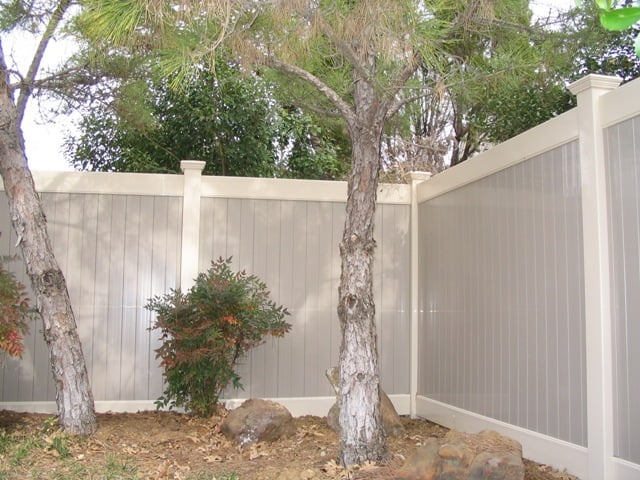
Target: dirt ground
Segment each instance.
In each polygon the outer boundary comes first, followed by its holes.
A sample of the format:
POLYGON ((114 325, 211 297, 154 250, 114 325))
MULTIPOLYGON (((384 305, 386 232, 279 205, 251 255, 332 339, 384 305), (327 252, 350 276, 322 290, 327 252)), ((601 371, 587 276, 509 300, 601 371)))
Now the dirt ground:
MULTIPOLYGON (((204 419, 182 414, 166 412, 98 414, 99 430, 88 439, 70 439, 64 457, 72 459, 77 471, 97 471, 107 457, 123 459, 131 465, 135 475, 116 478, 165 479, 177 479, 226 477, 235 472, 240 480, 357 479, 392 479, 404 460, 416 447, 430 437, 442 437, 447 429, 425 421, 403 418, 407 433, 402 438, 388 439, 389 459, 384 465, 370 465, 357 470, 345 471, 336 464, 338 436, 327 427, 324 418, 307 416, 296 419, 297 433, 294 437, 269 444, 258 444, 242 450, 219 433, 222 417, 204 419)), ((32 449, 28 461, 17 464, 5 478, 33 478, 29 472, 37 471, 46 472, 60 471, 60 448, 51 448, 56 443, 51 439, 60 434, 50 415, 26 414, 0 411, 0 434, 7 438, 19 438, 33 432, 43 432, 46 448, 32 449)), ((526 461, 526 480, 576 480, 575 477, 555 471, 546 466, 526 461)))

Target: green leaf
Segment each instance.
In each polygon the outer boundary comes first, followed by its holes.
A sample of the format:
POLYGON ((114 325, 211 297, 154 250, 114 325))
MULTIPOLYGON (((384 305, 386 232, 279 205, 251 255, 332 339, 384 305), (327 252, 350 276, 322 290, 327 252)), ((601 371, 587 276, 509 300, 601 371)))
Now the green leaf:
POLYGON ((639 33, 635 40, 634 45, 637 56, 640 57, 640 35, 639 33))
POLYGON ((615 31, 620 31, 632 26, 640 20, 640 7, 628 7, 619 9, 604 11, 600 12, 600 21, 605 29, 615 31))
POLYGON ((610 10, 611 6, 611 0, 596 0, 596 3, 599 8, 603 10, 610 10))

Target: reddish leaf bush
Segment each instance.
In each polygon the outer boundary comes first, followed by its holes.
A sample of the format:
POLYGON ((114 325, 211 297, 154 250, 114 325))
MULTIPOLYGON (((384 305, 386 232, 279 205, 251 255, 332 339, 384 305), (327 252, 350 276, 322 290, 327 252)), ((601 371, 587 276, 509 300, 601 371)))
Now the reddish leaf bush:
POLYGON ((15 277, 13 273, 5 269, 4 265, 0 262, 0 353, 4 353, 15 357, 21 357, 24 349, 22 341, 25 335, 28 331, 28 326, 27 321, 33 312, 29 305, 29 299, 26 295, 26 288, 15 277))
POLYGON ((252 348, 264 342, 266 334, 281 338, 292 326, 283 320, 288 310, 271 302, 266 285, 255 276, 243 272, 233 272, 230 267, 231 258, 214 261, 208 271, 198 276, 193 287, 184 295, 178 288, 168 294, 150 299, 146 308, 156 313, 156 319, 152 328, 161 330, 162 345, 156 351, 164 371, 166 386, 164 393, 156 402, 157 407, 182 407, 203 417, 215 413, 220 394, 231 382, 235 388, 241 388, 240 377, 234 370, 239 359, 252 348))

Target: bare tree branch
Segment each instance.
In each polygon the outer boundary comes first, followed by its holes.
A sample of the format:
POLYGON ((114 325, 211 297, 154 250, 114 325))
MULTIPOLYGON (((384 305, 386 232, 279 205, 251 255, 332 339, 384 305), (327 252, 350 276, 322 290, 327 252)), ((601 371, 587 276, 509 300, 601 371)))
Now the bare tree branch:
POLYGON ((359 59, 356 53, 347 42, 338 37, 328 25, 322 19, 318 19, 318 23, 322 32, 326 35, 353 67, 361 78, 369 84, 374 85, 374 76, 373 72, 366 68, 365 64, 359 59))
POLYGON ((319 78, 307 71, 301 68, 279 60, 269 56, 265 61, 266 65, 286 73, 297 77, 309 83, 327 98, 336 108, 339 112, 341 117, 346 121, 350 129, 356 125, 358 121, 355 112, 352 107, 339 96, 335 91, 319 78))
POLYGON ((401 107, 407 103, 405 100, 397 97, 400 90, 405 87, 406 84, 409 79, 416 71, 422 63, 422 58, 419 53, 415 53, 406 64, 405 68, 402 69, 392 81, 382 100, 383 107, 385 114, 385 118, 388 118, 397 112, 401 107), (386 112, 393 112, 391 115, 386 112))
POLYGON ((400 109, 408 104, 421 99, 426 98, 432 95, 432 91, 428 91, 421 94, 417 94, 409 97, 399 98, 386 110, 385 120, 389 119, 395 115, 400 109))
POLYGON ((41 38, 33 58, 32 62, 20 87, 20 91, 16 105, 18 116, 18 124, 21 124, 25 111, 27 102, 33 89, 33 84, 37 75, 40 65, 48 44, 53 36, 65 13, 72 3, 72 0, 61 0, 53 12, 45 30, 41 38))
POLYGON ((323 116, 341 118, 341 114, 336 110, 330 110, 322 108, 319 107, 314 105, 308 104, 304 104, 304 108, 309 110, 315 113, 323 116))

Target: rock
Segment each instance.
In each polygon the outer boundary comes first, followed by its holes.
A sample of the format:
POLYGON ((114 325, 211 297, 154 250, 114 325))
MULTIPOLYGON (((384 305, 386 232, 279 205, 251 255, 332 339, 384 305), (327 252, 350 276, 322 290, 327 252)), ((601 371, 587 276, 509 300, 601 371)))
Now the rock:
POLYGON ((396 474, 395 480, 434 480, 439 471, 439 460, 438 453, 440 446, 438 439, 429 439, 425 444, 420 447, 412 454, 408 457, 403 467, 396 474))
POLYGON ((338 432, 340 431, 339 420, 339 408, 337 400, 332 406, 329 411, 327 415, 327 424, 333 431, 338 432))
POLYGON ((478 434, 466 434, 452 430, 442 439, 430 439, 407 459, 404 465, 396 474, 396 480, 523 480, 525 471, 522 459, 522 448, 519 442, 490 430, 483 431, 478 434))
POLYGON ((329 381, 329 382, 333 388, 336 395, 337 396, 339 396, 339 367, 332 367, 326 370, 326 375, 329 381))
MULTIPOLYGON (((392 402, 384 391, 380 388, 381 402, 380 406, 382 413, 383 426, 387 437, 395 437, 404 434, 405 430, 395 409, 392 402)), ((339 367, 332 367, 326 371, 326 375, 336 394, 337 399, 327 414, 327 424, 334 431, 339 432, 339 407, 338 403, 339 367)))
POLYGON ((221 430, 225 436, 234 440, 241 446, 245 446, 255 442, 272 441, 295 434, 296 429, 290 412, 283 406, 275 402, 261 399, 249 399, 239 407, 229 412, 222 425, 221 430))

